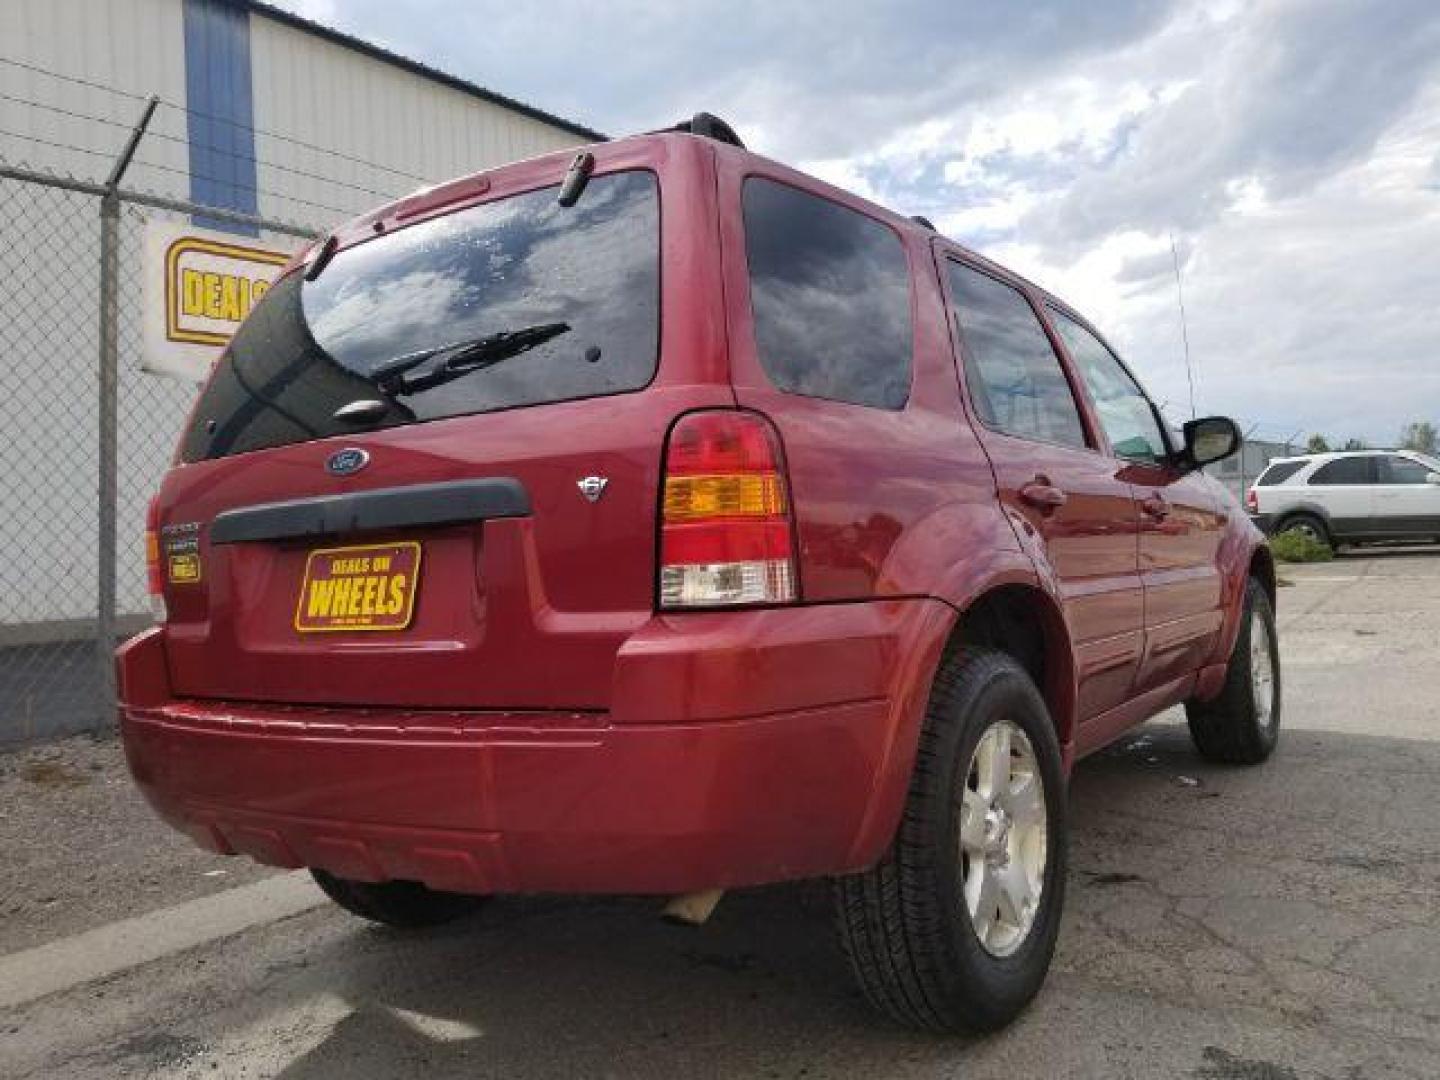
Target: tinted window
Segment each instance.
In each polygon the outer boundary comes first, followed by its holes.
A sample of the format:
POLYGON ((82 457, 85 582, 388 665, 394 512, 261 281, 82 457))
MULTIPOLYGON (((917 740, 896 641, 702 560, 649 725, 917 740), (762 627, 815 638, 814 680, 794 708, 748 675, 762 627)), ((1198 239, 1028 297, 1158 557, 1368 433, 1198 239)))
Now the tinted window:
POLYGON ((295 273, 276 283, 239 330, 199 403, 182 451, 185 460, 204 459, 356 430, 333 419, 336 408, 360 399, 380 399, 387 407, 377 427, 639 389, 653 378, 658 357, 659 243, 657 185, 653 174, 638 171, 595 177, 575 207, 559 207, 552 187, 453 212, 341 251, 313 283, 295 273), (422 351, 518 331, 529 334, 498 353, 470 356, 453 351, 415 360, 422 351))
POLYGON ((1271 464, 1256 481, 1256 486, 1272 486, 1281 484, 1305 466, 1308 462, 1302 461, 1295 461, 1271 464))
POLYGON ((1339 458, 1322 466, 1312 475, 1309 481, 1310 485, 1356 485, 1373 483, 1371 464, 1372 459, 1368 457, 1339 458))
POLYGON ((1398 456, 1388 456, 1380 460, 1380 473, 1378 482, 1385 484, 1426 484, 1426 476, 1432 471, 1418 461, 1398 456))
POLYGON ((751 299, 757 351, 766 374, 777 388, 797 394, 894 409, 902 408, 909 394, 912 344, 908 268, 903 246, 897 235, 880 222, 841 205, 766 179, 752 178, 745 182, 743 198, 751 299))
POLYGON ((1061 312, 1051 309, 1053 323, 1075 363, 1095 405, 1098 416, 1114 451, 1119 457, 1156 463, 1168 457, 1168 448, 1154 409, 1136 382, 1104 344, 1085 328, 1061 312))
POLYGON ((1028 300, 1014 288, 969 267, 952 261, 948 263, 949 280, 962 339, 966 380, 975 407, 986 425, 1017 437, 1084 448, 1085 434, 1073 393, 1052 346, 1028 300))

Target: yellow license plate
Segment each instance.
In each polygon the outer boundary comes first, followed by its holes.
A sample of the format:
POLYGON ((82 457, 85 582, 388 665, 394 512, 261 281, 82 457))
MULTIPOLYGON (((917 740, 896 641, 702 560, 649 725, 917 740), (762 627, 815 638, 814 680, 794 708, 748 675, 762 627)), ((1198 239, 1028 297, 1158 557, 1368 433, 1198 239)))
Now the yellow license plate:
POLYGON ((295 615, 295 627, 298 632, 371 631, 402 631, 409 626, 413 618, 421 560, 421 545, 415 541, 311 550, 308 556, 295 615))

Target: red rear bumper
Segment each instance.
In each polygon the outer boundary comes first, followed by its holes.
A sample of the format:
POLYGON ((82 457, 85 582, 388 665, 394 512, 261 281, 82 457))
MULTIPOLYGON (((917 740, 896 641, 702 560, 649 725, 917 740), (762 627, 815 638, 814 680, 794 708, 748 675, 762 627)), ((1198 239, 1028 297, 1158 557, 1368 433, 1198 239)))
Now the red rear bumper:
POLYGON ((119 653, 122 728, 132 773, 160 814, 206 847, 282 866, 315 866, 352 879, 416 879, 437 888, 483 893, 537 891, 672 893, 837 873, 870 864, 883 852, 896 822, 908 777, 924 693, 950 611, 935 600, 888 602, 655 618, 621 648, 611 713, 373 712, 170 698, 162 633, 154 630, 131 641, 119 653))

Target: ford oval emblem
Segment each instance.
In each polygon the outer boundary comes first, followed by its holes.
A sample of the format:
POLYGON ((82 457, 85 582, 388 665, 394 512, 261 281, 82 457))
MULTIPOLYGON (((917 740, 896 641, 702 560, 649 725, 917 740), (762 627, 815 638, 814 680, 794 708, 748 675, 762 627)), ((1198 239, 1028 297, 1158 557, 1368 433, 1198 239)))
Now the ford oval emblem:
POLYGON ((338 476, 347 476, 355 474, 367 466, 371 457, 368 452, 359 448, 345 448, 332 453, 326 461, 326 468, 329 473, 338 476))

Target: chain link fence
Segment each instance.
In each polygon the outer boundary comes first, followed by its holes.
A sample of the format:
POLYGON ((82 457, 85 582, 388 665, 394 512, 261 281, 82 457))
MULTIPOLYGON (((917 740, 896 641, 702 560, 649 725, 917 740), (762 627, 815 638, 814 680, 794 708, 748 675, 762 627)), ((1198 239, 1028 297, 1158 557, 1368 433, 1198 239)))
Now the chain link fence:
POLYGON ((294 247, 318 230, 0 164, 0 743, 102 727, 113 717, 113 687, 109 657, 116 642, 149 624, 144 558, 144 518, 148 500, 157 488, 198 389, 195 385, 142 371, 144 234, 147 219, 232 221, 259 229, 259 242, 294 247))

